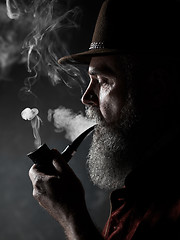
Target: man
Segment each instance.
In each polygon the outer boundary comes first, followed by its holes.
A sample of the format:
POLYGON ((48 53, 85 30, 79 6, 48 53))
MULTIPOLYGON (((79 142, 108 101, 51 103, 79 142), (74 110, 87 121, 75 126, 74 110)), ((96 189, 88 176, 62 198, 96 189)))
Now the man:
POLYGON ((180 129, 178 112, 180 104, 178 95, 179 83, 179 49, 178 19, 179 5, 175 0, 168 3, 161 1, 138 1, 106 0, 102 6, 97 21, 91 45, 89 51, 64 57, 59 60, 59 64, 73 63, 89 64, 90 83, 82 98, 82 102, 88 106, 87 115, 92 118, 96 118, 98 124, 94 132, 92 144, 87 162, 92 181, 100 187, 113 190, 111 197, 111 213, 102 234, 95 227, 88 213, 84 197, 85 193, 79 180, 58 152, 53 149, 54 159, 53 163, 54 169, 54 174, 48 175, 40 171, 35 164, 30 170, 30 175, 33 185, 33 195, 38 201, 63 227, 68 239, 86 240, 90 239, 127 240, 142 240, 168 239, 175 240, 180 239, 180 181, 178 163, 179 157, 178 144, 180 129))

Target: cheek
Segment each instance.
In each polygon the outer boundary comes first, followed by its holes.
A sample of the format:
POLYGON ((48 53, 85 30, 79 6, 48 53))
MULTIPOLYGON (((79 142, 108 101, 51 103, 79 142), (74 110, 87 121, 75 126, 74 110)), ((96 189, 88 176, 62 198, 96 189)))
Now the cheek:
POLYGON ((111 123, 115 122, 118 120, 121 113, 121 110, 124 104, 124 100, 125 101, 120 92, 115 89, 108 92, 102 90, 100 93, 99 100, 99 104, 100 110, 103 116, 106 121, 106 122, 111 123))

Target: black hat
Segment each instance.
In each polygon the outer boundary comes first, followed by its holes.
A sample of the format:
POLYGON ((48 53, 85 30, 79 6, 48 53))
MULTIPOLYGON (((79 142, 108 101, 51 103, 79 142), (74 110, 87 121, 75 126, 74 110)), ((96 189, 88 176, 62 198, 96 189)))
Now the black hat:
POLYGON ((116 54, 166 54, 176 55, 180 53, 180 39, 179 35, 180 25, 179 2, 175 0, 170 0, 166 1, 158 0, 106 0, 103 4, 100 11, 96 24, 91 44, 89 50, 84 52, 79 53, 63 57, 57 61, 61 64, 68 63, 75 63, 88 64, 93 56, 100 56, 116 54))

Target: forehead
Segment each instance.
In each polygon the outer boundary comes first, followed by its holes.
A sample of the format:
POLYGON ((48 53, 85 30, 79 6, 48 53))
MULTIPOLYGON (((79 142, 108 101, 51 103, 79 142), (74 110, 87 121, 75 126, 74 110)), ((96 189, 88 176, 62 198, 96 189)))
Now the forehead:
POLYGON ((121 68, 120 65, 121 65, 120 61, 120 57, 117 55, 112 55, 110 56, 104 56, 96 57, 92 57, 89 67, 88 71, 89 75, 111 75, 118 74, 118 71, 119 73, 121 68))

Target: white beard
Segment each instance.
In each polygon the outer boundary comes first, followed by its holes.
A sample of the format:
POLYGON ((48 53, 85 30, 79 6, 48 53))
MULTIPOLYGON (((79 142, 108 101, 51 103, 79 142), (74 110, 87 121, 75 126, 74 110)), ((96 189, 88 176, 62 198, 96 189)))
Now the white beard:
POLYGON ((131 128, 136 121, 136 117, 133 105, 130 99, 129 100, 122 110, 120 119, 118 123, 113 127, 109 125, 103 120, 101 115, 98 110, 91 107, 87 110, 87 116, 97 119, 98 124, 94 131, 92 143, 89 153, 87 163, 88 168, 91 179, 94 184, 103 189, 115 189, 119 188, 123 186, 125 178, 132 169, 133 161, 128 152, 128 138, 131 128))

